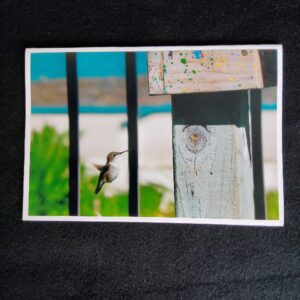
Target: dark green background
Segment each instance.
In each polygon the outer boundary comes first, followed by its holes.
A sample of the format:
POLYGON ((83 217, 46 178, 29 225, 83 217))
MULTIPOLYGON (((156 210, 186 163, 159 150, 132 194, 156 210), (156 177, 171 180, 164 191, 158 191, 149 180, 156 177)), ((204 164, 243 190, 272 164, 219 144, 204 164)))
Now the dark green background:
POLYGON ((299 40, 300 33, 299 18, 299 1, 160 1, 55 1, 35 0, 11 1, 3 0, 0 4, 1 13, 0 24, 1 107, 0 112, 1 145, 0 206, 0 273, 1 299, 145 299, 273 298, 294 299, 300 293, 299 246, 300 157, 299 40), (26 47, 109 46, 244 44, 251 43, 284 43, 284 126, 285 228, 273 228, 230 226, 105 223, 22 222, 23 163, 25 118, 24 51, 26 47))

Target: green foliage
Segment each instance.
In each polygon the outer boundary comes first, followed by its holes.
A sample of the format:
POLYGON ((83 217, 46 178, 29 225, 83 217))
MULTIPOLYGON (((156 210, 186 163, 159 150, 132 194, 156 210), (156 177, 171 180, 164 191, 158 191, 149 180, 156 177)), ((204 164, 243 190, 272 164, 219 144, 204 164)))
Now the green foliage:
POLYGON ((68 154, 67 133, 58 134, 53 127, 45 126, 41 132, 32 131, 30 162, 30 188, 29 215, 38 216, 53 216, 68 215, 68 154))
POLYGON ((140 186, 140 196, 141 202, 140 213, 142 217, 149 217, 153 216, 153 214, 157 215, 158 213, 161 200, 162 196, 162 193, 157 186, 144 185, 146 186, 140 186))
POLYGON ((174 204, 170 202, 167 211, 163 211, 160 209, 161 201, 165 192, 169 191, 164 187, 159 185, 151 184, 147 185, 141 185, 140 188, 140 216, 145 217, 175 217, 174 204))
POLYGON ((270 220, 278 220, 279 218, 279 196, 277 191, 272 191, 268 193, 266 198, 267 202, 267 219, 270 220))

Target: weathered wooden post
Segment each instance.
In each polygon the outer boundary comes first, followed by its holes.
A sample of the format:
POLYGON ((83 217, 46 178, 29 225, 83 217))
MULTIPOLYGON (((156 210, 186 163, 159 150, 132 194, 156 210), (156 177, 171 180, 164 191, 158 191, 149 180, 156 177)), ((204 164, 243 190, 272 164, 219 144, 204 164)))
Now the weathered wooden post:
POLYGON ((148 52, 149 82, 149 94, 172 94, 172 100, 174 174, 176 217, 210 218, 255 219, 255 214, 253 176, 251 156, 252 152, 249 117, 250 89, 258 89, 263 87, 263 81, 259 54, 257 50, 213 50, 209 51, 176 51, 148 52))

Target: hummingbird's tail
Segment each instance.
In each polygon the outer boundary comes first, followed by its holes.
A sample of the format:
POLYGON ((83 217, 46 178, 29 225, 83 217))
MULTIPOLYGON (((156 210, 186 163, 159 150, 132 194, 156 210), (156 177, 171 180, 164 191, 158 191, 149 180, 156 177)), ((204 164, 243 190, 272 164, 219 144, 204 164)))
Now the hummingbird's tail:
POLYGON ((95 194, 97 195, 101 190, 101 189, 105 182, 104 181, 99 179, 98 183, 95 190, 95 194))

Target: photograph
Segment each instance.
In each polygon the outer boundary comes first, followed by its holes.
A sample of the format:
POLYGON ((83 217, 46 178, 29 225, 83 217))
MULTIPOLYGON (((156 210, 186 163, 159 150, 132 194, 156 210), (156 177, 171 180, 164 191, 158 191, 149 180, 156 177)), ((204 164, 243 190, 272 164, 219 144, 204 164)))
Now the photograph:
POLYGON ((32 221, 148 222, 267 226, 284 226, 284 210, 282 156, 282 45, 237 45, 226 46, 111 47, 99 48, 39 48, 25 49, 26 118, 23 211, 23 221, 32 221))

